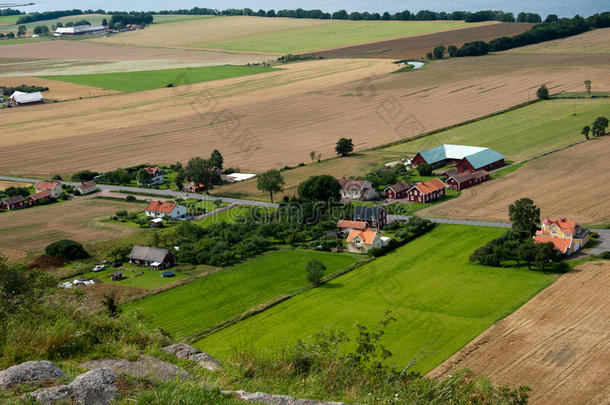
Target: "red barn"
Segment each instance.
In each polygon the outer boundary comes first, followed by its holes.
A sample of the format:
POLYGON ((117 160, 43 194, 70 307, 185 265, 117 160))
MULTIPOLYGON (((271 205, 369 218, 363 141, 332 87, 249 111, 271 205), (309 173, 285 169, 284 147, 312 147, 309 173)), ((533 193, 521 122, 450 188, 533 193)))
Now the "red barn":
POLYGON ((412 202, 419 202, 426 203, 434 201, 440 199, 444 198, 445 194, 445 185, 440 179, 436 178, 431 180, 424 183, 419 183, 413 187, 408 191, 408 200, 412 202))
POLYGON ((23 208, 26 206, 26 201, 23 196, 19 195, 18 195, 6 199, 1 201, 0 202, 0 209, 7 210, 13 210, 23 208))
POLYGON ((489 173, 483 170, 472 173, 470 172, 466 172, 454 174, 447 178, 446 183, 451 189, 459 191, 490 179, 489 173))
POLYGON ((505 157, 496 151, 490 149, 486 149, 482 151, 465 157, 458 163, 457 168, 459 172, 467 172, 465 171, 473 172, 481 170, 489 171, 502 166, 505 164, 505 157))
POLYGON ((401 182, 400 182, 388 187, 384 190, 384 194, 386 198, 397 199, 402 199, 407 197, 407 192, 416 184, 412 184, 401 182))
POLYGON ((47 200, 51 199, 51 193, 47 190, 43 190, 43 191, 29 195, 27 198, 27 204, 30 206, 36 205, 47 200))

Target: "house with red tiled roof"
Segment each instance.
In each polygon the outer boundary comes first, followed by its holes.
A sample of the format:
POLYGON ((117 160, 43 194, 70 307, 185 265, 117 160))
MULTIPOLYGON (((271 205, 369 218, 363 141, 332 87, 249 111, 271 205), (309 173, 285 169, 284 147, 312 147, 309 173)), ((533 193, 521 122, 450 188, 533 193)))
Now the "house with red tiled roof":
POLYGON ((37 193, 47 190, 51 194, 51 198, 58 199, 62 193, 62 184, 59 180, 54 180, 49 182, 40 182, 36 183, 34 187, 37 193))
POLYGON ((362 231, 366 229, 368 224, 364 221, 344 220, 339 220, 337 224, 338 231, 341 232, 348 232, 348 233, 352 230, 357 230, 362 231))
POLYGON ((436 178, 425 182, 421 182, 412 187, 407 193, 408 199, 411 202, 417 202, 426 203, 438 200, 444 198, 445 194, 445 189, 446 185, 438 178, 436 178))
POLYGON ((347 238, 347 246, 348 252, 364 254, 368 253, 371 249, 376 248, 382 248, 382 243, 381 238, 379 232, 369 229, 364 230, 360 230, 352 229, 347 238))
POLYGON ((27 201, 27 205, 32 206, 48 200, 51 198, 51 193, 47 190, 43 190, 43 191, 29 195, 26 200, 27 201))
MULTIPOLYGON (((144 185, 148 186, 152 186, 162 184, 164 183, 164 179, 162 170, 157 166, 152 166, 154 167, 145 167, 144 170, 151 176, 149 181, 144 185)), ((138 184, 142 184, 139 182, 138 180, 138 184)))
POLYGON ((541 229, 537 231, 534 237, 534 243, 544 243, 549 242, 553 243, 556 249, 564 254, 569 255, 578 251, 588 243, 589 239, 589 235, 590 231, 581 227, 576 221, 567 219, 563 217, 559 219, 553 219, 547 218, 543 221, 541 229))
POLYGON ((172 220, 179 219, 185 219, 187 216, 186 208, 174 202, 151 201, 145 211, 146 216, 156 218, 163 218, 168 215, 172 220))

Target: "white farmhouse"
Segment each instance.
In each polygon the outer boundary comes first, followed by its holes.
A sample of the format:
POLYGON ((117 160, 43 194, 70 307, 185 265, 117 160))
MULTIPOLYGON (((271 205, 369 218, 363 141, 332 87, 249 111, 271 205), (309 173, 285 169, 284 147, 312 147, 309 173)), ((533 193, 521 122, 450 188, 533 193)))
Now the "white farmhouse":
POLYGON ((176 203, 171 202, 151 201, 145 211, 146 216, 154 218, 164 218, 167 214, 172 220, 181 219, 185 219, 187 216, 187 212, 186 207, 179 205, 176 203))
POLYGON ((62 186, 61 182, 57 180, 54 180, 50 182, 39 182, 34 185, 35 189, 37 193, 39 193, 46 190, 50 193, 51 197, 55 199, 59 198, 62 193, 62 186))

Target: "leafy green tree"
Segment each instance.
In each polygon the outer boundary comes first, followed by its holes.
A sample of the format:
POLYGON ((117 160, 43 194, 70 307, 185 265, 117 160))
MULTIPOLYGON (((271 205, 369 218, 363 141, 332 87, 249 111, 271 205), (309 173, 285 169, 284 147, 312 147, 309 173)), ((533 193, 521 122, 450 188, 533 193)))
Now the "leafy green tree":
POLYGON ((603 116, 599 116, 594 122, 591 129, 591 132, 594 137, 600 137, 604 135, 609 124, 609 119, 603 116))
POLYGON ((543 100, 549 99, 549 91, 545 84, 539 87, 536 93, 538 99, 543 100))
POLYGON ((184 186, 185 177, 186 177, 185 173, 183 169, 180 169, 174 179, 174 183, 176 186, 178 191, 182 190, 184 186))
POLYGON ((114 247, 107 252, 108 256, 112 257, 116 263, 119 259, 126 259, 130 253, 131 251, 131 247, 127 246, 116 246, 114 247))
POLYGON ((540 209, 536 206, 534 204, 532 200, 528 198, 521 198, 509 206, 509 217, 512 224, 512 228, 520 234, 523 240, 532 236, 533 236, 537 230, 540 219, 540 209))
POLYGON ((106 18, 105 17, 102 21, 102 25, 104 26, 108 26, 108 22, 106 18))
POLYGON ((539 243, 535 244, 536 251, 535 258, 535 263, 540 266, 540 270, 544 271, 547 265, 552 262, 558 261, 559 257, 553 243, 549 242, 545 243, 539 243))
POLYGON ((52 180, 56 180, 61 181, 63 180, 61 176, 58 174, 54 174, 51 179, 52 180))
POLYGON ((433 169, 432 166, 426 163, 424 163, 417 166, 417 168, 418 174, 421 176, 431 176, 432 174, 433 169))
POLYGON ((317 286, 320 285, 323 277, 327 268, 324 264, 317 260, 310 260, 306 266, 306 274, 308 281, 312 283, 317 286))
POLYGON ((18 27, 18 31, 17 36, 20 38, 26 35, 27 31, 27 27, 25 25, 21 25, 18 27))
POLYGON ((223 166, 224 160, 220 152, 216 149, 212 152, 212 153, 210 157, 210 161, 214 164, 216 168, 221 169, 223 169, 223 166))
POLYGON ((139 184, 144 185, 148 185, 151 183, 153 176, 149 171, 144 168, 142 168, 137 172, 136 179, 138 183, 139 184))
POLYGON ((582 128, 584 129, 581 130, 581 134, 584 135, 587 140, 589 140, 590 139, 589 134, 591 129, 588 125, 582 128))
POLYGON ((29 190, 27 188, 23 187, 8 187, 4 192, 8 197, 12 197, 20 195, 25 198, 29 196, 30 194, 29 190))
POLYGON ((218 184, 221 179, 219 174, 213 161, 204 159, 200 157, 196 157, 189 160, 185 169, 186 176, 196 183, 204 184, 209 189, 214 184, 218 184))
POLYGON ((283 191, 284 180, 281 174, 278 170, 270 170, 261 174, 257 178, 257 188, 264 192, 269 192, 271 201, 273 204, 273 193, 277 193, 283 191))
POLYGON ((335 149, 337 154, 344 157, 348 155, 352 152, 354 148, 354 143, 353 145, 352 139, 344 138, 340 138, 336 145, 335 149))
POLYGON ((33 31, 34 34, 42 36, 47 35, 49 34, 49 30, 48 26, 43 25, 41 26, 36 26, 33 31))
POLYGON ((518 260, 527 263, 528 269, 531 270, 531 265, 536 259, 536 247, 532 239, 528 239, 527 241, 519 245, 516 253, 517 253, 518 260))
POLYGON ((450 57, 454 57, 456 54, 458 50, 458 48, 454 45, 449 45, 447 49, 448 52, 450 57))
POLYGON ((88 170, 82 170, 72 175, 72 180, 78 182, 87 182, 92 180, 97 176, 100 174, 97 172, 92 171, 88 170))
POLYGON ((299 185, 298 189, 298 193, 301 199, 309 201, 339 201, 341 198, 340 189, 341 191, 341 186, 337 179, 329 175, 320 175, 318 176, 313 176, 308 179, 299 185))
POLYGON ((444 45, 438 45, 440 46, 436 46, 433 51, 433 55, 435 59, 442 59, 444 56, 446 49, 444 45))
POLYGON ((63 258, 69 260, 83 259, 89 256, 88 252, 84 248, 81 244, 77 242, 72 240, 68 240, 64 239, 52 243, 45 248, 45 254, 52 257, 63 258))
POLYGON ((314 150, 309 152, 309 156, 313 163, 314 160, 315 161, 316 156, 317 152, 314 150))

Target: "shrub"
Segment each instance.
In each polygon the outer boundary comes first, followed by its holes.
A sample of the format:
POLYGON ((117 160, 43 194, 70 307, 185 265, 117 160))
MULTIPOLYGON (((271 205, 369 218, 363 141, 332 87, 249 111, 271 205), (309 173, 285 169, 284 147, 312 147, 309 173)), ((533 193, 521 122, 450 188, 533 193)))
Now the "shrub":
POLYGON ((549 99, 549 91, 545 84, 539 87, 536 93, 538 99, 543 100, 549 99))
POLYGON ((132 195, 129 195, 125 197, 126 201, 131 202, 132 202, 136 201, 136 197, 132 195))
POLYGON ((69 260, 83 259, 88 257, 89 255, 82 245, 76 241, 63 239, 52 243, 45 248, 45 253, 49 256, 53 257, 62 258, 69 260))
POLYGON ((422 176, 428 176, 432 175, 433 168, 432 167, 432 166, 426 163, 425 163, 417 166, 417 170, 419 175, 422 176))
POLYGON ((602 253, 598 256, 603 259, 608 259, 606 260, 610 259, 610 251, 607 251, 602 253))

